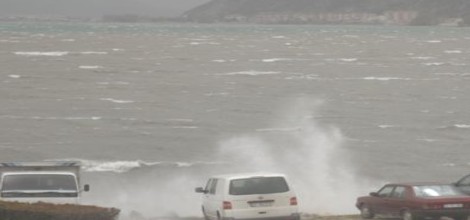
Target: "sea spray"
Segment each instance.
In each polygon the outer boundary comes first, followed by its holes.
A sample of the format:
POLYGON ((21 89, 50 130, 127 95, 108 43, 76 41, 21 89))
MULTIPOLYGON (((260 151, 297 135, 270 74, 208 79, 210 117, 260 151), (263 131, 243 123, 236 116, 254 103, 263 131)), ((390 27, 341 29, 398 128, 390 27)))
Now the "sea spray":
POLYGON ((219 155, 223 160, 235 165, 232 171, 238 172, 263 171, 283 172, 289 176, 299 197, 301 211, 308 213, 323 214, 347 214, 356 213, 354 205, 356 197, 369 190, 367 183, 356 176, 352 163, 351 152, 344 148, 346 144, 344 138, 339 129, 332 126, 320 124, 316 121, 318 109, 322 105, 322 101, 306 98, 299 98, 287 109, 281 110, 281 116, 276 119, 273 128, 265 129, 259 129, 256 135, 250 134, 238 136, 222 142, 220 146, 219 155))

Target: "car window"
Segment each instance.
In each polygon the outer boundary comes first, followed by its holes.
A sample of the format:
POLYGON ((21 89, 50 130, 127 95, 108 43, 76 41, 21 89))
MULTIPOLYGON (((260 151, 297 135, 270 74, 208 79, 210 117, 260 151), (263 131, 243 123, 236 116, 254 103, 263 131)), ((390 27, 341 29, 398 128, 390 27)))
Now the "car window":
POLYGON ((394 190, 392 194, 391 193, 391 197, 400 199, 405 198, 405 194, 406 188, 402 186, 397 186, 394 190))
POLYGON ((235 179, 230 182, 229 194, 234 195, 242 195, 263 194, 278 193, 290 191, 286 181, 283 177, 257 177, 255 178, 235 179))
POLYGON ((461 186, 470 186, 470 176, 467 176, 465 177, 458 182, 458 185, 461 186))
POLYGON ((382 188, 378 193, 379 197, 389 197, 395 186, 386 186, 382 188))
POLYGON ((424 197, 422 198, 431 197, 441 197, 450 196, 463 195, 463 194, 450 185, 426 185, 424 186, 414 186, 413 189, 415 193, 416 197, 424 197))

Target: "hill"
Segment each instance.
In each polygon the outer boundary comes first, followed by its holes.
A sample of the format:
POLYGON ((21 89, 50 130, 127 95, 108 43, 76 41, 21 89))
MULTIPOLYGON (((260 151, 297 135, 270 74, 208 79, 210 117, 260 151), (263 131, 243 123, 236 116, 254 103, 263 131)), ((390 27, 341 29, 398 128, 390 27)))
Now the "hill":
POLYGON ((209 2, 188 11, 184 14, 184 18, 189 21, 198 22, 229 22, 252 23, 284 24, 288 23, 301 24, 380 24, 407 25, 470 25, 470 1, 466 0, 353 0, 213 0, 209 2))

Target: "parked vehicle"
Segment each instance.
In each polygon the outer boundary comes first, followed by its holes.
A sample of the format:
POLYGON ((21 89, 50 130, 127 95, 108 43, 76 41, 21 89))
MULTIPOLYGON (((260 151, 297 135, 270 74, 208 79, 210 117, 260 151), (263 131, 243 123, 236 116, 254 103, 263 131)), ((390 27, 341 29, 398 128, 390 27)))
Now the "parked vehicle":
POLYGON ((39 163, 0 163, 0 200, 7 201, 30 202, 67 203, 78 204, 82 190, 83 191, 89 191, 89 186, 85 185, 83 190, 80 187, 80 164, 76 162, 43 162, 39 163))
POLYGON ((470 213, 470 197, 462 193, 451 184, 431 183, 417 183, 397 184, 393 183, 384 185, 378 192, 372 192, 369 196, 359 197, 356 203, 356 207, 360 210, 362 218, 367 219, 373 218, 376 215, 398 216, 405 220, 430 219, 437 219, 441 217, 450 217, 456 220, 467 220, 470 213))
POLYGON ((470 195, 470 175, 467 175, 463 177, 455 183, 454 184, 460 191, 468 195, 470 195))
POLYGON ((214 219, 219 220, 252 219, 296 220, 300 220, 297 198, 292 188, 283 174, 265 173, 250 173, 248 174, 236 174, 215 176, 210 178, 204 188, 200 187, 196 188, 196 192, 203 193, 202 204, 202 212, 206 220, 214 219))

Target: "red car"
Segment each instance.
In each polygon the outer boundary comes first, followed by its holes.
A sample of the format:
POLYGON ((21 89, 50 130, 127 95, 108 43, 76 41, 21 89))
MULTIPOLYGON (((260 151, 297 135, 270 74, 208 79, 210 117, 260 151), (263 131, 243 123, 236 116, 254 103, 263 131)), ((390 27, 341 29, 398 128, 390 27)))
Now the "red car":
POLYGON ((470 213, 470 196, 463 194, 451 184, 431 183, 407 183, 405 184, 387 184, 381 188, 378 192, 373 192, 368 196, 360 197, 357 199, 356 206, 361 212, 361 216, 365 219, 373 218, 375 215, 398 216, 405 220, 432 219, 438 219, 441 217, 450 217, 456 220, 467 220, 470 213))

